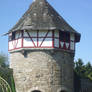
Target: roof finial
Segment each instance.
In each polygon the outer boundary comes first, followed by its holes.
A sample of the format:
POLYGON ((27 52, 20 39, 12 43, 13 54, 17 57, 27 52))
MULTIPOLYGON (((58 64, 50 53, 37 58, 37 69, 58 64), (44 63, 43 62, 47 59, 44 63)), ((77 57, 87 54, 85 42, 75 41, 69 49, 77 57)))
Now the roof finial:
POLYGON ((45 0, 33 0, 34 2, 37 1, 47 1, 45 0))

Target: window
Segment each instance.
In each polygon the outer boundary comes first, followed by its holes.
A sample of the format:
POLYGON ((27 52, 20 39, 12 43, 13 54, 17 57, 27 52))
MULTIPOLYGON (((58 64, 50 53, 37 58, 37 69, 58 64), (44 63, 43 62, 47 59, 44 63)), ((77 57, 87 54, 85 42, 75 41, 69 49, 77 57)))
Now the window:
POLYGON ((60 37, 60 41, 66 42, 70 42, 70 34, 68 32, 64 32, 60 31, 59 33, 60 37))
POLYGON ((15 39, 18 39, 22 37, 22 33, 20 32, 16 32, 15 39))
POLYGON ((13 32, 9 34, 9 41, 15 40, 15 32, 13 32))
POLYGON ((59 92, 67 92, 63 90, 61 91, 59 92))
POLYGON ((59 31, 61 32, 59 32, 60 41, 64 41, 64 32, 59 31))
POLYGON ((13 32, 9 34, 9 41, 10 41, 21 38, 22 36, 22 32, 21 31, 19 32, 13 32))
POLYGON ((65 42, 70 42, 70 34, 69 33, 65 33, 65 42))
POLYGON ((31 91, 34 92, 42 92, 38 90, 33 90, 35 91, 31 91))

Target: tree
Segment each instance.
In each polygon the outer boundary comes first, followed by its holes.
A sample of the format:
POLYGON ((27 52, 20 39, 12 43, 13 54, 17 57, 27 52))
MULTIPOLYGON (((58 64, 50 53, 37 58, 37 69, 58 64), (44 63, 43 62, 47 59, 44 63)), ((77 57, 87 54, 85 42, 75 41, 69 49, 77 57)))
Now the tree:
POLYGON ((90 62, 88 62, 85 66, 84 64, 82 60, 83 59, 77 59, 79 60, 75 62, 75 66, 74 70, 77 75, 82 78, 87 78, 91 80, 92 80, 92 66, 90 62))
POLYGON ((75 71, 79 76, 83 77, 84 75, 85 70, 86 70, 83 62, 82 59, 79 58, 78 61, 75 62, 75 71))
POLYGON ((91 63, 89 61, 85 66, 87 71, 89 71, 89 73, 92 69, 91 63))
MULTIPOLYGON (((12 90, 12 92, 16 92, 15 89, 15 85, 13 77, 13 70, 9 68, 5 67, 0 67, 0 77, 2 77, 6 82, 7 80, 7 82, 10 86, 12 90)), ((1 91, 0 90, 0 92, 1 92, 1 91)))
MULTIPOLYGON (((8 82, 12 90, 12 92, 15 92, 15 86, 13 76, 13 70, 9 68, 8 67, 8 63, 7 65, 8 59, 7 55, 0 53, 0 77, 1 77, 5 80, 7 81, 7 84, 8 82)), ((1 92, 1 91, 0 90, 0 92, 1 92)))
POLYGON ((85 66, 86 69, 85 76, 92 80, 92 66, 90 62, 88 62, 85 66))
POLYGON ((0 67, 7 67, 9 65, 5 63, 8 61, 8 57, 4 54, 1 54, 0 52, 0 67))

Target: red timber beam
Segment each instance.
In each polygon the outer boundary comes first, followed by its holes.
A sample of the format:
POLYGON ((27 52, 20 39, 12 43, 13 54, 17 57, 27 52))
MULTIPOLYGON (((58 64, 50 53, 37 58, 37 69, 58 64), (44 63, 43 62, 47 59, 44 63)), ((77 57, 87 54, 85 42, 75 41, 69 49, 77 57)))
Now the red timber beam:
POLYGON ((33 40, 28 31, 26 31, 29 37, 34 45, 35 48, 36 46, 33 40))
POLYGON ((45 39, 50 31, 49 29, 42 41, 39 47, 41 47, 41 46, 45 40, 45 39))

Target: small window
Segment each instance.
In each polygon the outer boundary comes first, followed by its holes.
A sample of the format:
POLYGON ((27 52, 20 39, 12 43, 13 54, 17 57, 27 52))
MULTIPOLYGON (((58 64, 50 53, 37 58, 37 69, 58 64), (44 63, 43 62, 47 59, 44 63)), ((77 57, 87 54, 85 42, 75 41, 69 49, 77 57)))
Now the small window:
POLYGON ((20 32, 16 32, 15 39, 18 39, 22 37, 22 33, 20 32))
POLYGON ((66 42, 70 42, 70 34, 69 33, 60 31, 59 33, 60 37, 60 41, 66 42))
POLYGON ((61 91, 59 92, 67 92, 63 90, 61 91))
POLYGON ((63 31, 62 33, 61 30, 59 33, 60 37, 60 41, 64 41, 64 37, 65 39, 64 35, 65 35, 63 31))
POLYGON ((69 33, 65 33, 65 42, 70 42, 70 34, 69 33))
POLYGON ((38 90, 33 90, 35 91, 31 91, 34 92, 42 92, 38 90))
POLYGON ((12 32, 12 40, 15 40, 15 32, 12 32))
POLYGON ((9 41, 10 41, 21 38, 22 36, 22 32, 21 31, 19 32, 12 32, 9 36, 9 41))
POLYGON ((9 34, 9 41, 15 40, 15 32, 13 32, 9 34))

